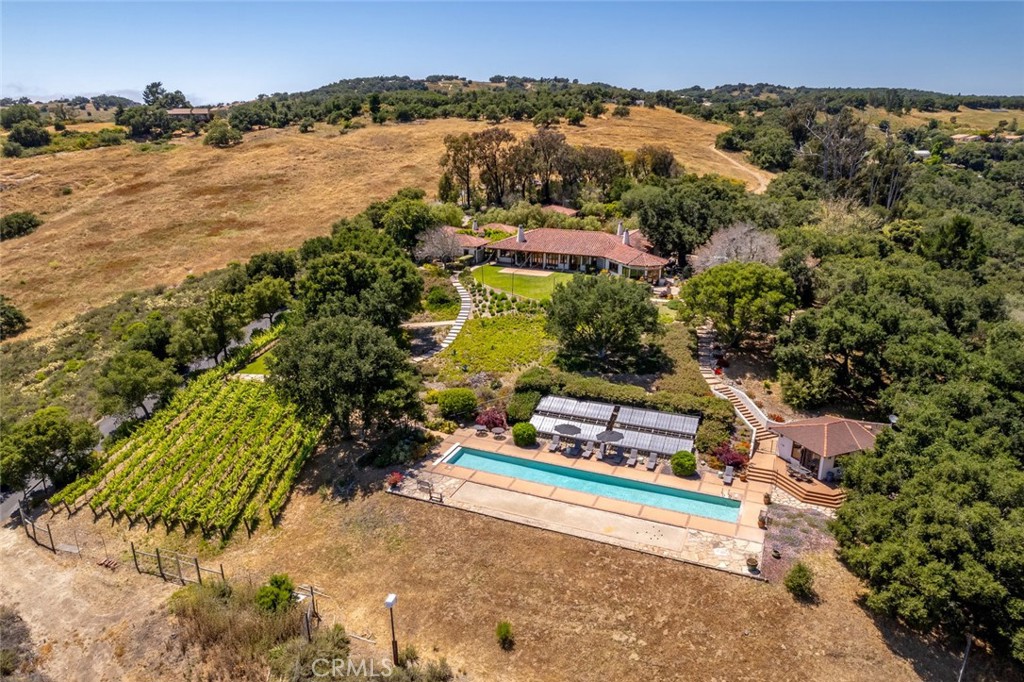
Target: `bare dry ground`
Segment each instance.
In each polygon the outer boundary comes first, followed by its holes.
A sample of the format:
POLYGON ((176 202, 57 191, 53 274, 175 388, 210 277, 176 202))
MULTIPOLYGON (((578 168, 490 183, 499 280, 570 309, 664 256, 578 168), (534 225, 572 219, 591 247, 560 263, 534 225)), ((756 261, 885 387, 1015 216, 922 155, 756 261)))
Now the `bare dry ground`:
MULTIPOLYGON (((39 214, 46 222, 35 233, 3 244, 0 291, 14 300, 33 321, 28 336, 45 335, 56 323, 111 300, 126 290, 179 283, 189 273, 200 273, 268 249, 295 247, 308 237, 323 234, 335 219, 361 211, 371 201, 384 198, 403 186, 420 186, 433 194, 439 175, 438 163, 446 134, 485 129, 486 123, 451 119, 400 125, 374 126, 340 135, 337 128, 320 124, 315 133, 302 135, 295 128, 252 132, 241 146, 226 151, 205 147, 195 138, 182 140, 166 151, 141 151, 134 145, 20 159, 5 159, 0 172, 3 212, 26 210, 39 214)), ((725 128, 664 110, 634 109, 629 119, 587 119, 586 127, 560 127, 571 143, 603 145, 631 151, 648 142, 668 145, 688 172, 715 172, 739 179, 754 189, 762 187, 770 175, 713 148, 714 137, 725 128)), ((506 126, 524 136, 533 129, 529 123, 511 123, 506 126)))
MULTIPOLYGON (((75 527, 81 537, 103 533, 110 545, 125 547, 128 539, 210 555, 204 562, 222 562, 230 579, 263 582, 273 573, 286 572, 298 583, 313 583, 330 596, 321 603, 328 623, 341 622, 349 632, 372 638, 385 656, 391 640, 383 597, 391 591, 399 594, 396 621, 399 645, 413 644, 423 657, 443 657, 473 680, 774 680, 791 681, 946 680, 956 676, 958 657, 872 616, 857 603, 863 588, 827 551, 817 550, 806 558, 815 572, 819 604, 798 605, 779 584, 766 583, 370 490, 346 501, 318 492, 338 471, 308 471, 277 528, 261 528, 250 540, 241 531, 222 552, 193 537, 114 525, 107 519, 94 523, 88 510, 71 519, 54 517, 55 532, 66 535, 75 527), (494 633, 497 621, 510 620, 518 643, 511 654, 498 649, 494 633)), ((973 660, 974 680, 1012 680, 1015 674, 991 669, 989 660, 981 653, 973 660)), ((45 604, 24 614, 34 628, 46 630, 45 604)), ((166 649, 162 631, 149 639, 149 649, 166 649)), ((85 602, 92 598, 87 589, 74 595, 85 602)), ((322 468, 325 457, 313 461, 322 468)))

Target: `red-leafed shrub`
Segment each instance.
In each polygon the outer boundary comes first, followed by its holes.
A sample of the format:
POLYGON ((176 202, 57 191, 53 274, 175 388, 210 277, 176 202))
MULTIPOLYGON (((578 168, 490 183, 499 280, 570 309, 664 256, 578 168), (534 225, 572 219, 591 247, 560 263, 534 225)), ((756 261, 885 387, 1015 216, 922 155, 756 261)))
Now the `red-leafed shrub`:
POLYGON ((400 484, 404 478, 402 473, 397 471, 393 471, 387 475, 386 479, 386 484, 390 487, 394 487, 400 484))
POLYGON ((740 467, 745 466, 748 460, 748 456, 736 450, 728 443, 723 443, 713 450, 712 455, 720 461, 726 466, 740 467))
POLYGON ((489 408, 480 412, 476 418, 476 423, 485 426, 489 429, 498 427, 507 428, 507 425, 504 411, 497 408, 489 408))
POLYGON ((774 413, 768 413, 767 416, 770 421, 778 423, 781 423, 785 421, 784 417, 780 414, 772 412, 774 413))

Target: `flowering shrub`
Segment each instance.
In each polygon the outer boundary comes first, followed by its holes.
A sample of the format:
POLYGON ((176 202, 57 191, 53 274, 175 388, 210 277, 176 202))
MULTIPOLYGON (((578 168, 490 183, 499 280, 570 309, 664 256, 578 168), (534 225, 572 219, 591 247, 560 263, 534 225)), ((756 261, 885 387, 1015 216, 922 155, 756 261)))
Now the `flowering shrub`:
POLYGON ((714 449, 712 455, 726 466, 741 467, 747 463, 748 459, 747 455, 736 450, 728 443, 723 443, 714 449))
POLYGON ((780 414, 772 412, 767 414, 768 419, 773 422, 781 423, 785 421, 784 417, 780 414))
POLYGON ((388 487, 394 487, 400 484, 404 477, 401 472, 395 471, 388 474, 385 480, 388 487))
POLYGON ((489 408, 480 412, 476 418, 476 423, 486 427, 490 429, 498 427, 506 429, 507 425, 504 411, 497 408, 489 408))

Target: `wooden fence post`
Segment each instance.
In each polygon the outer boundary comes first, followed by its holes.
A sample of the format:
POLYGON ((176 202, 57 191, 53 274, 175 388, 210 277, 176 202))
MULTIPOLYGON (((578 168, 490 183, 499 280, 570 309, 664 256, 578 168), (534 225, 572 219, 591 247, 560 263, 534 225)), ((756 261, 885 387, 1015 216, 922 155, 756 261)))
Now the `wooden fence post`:
POLYGON ((56 550, 55 545, 53 539, 52 532, 48 522, 46 526, 50 542, 51 549, 56 555, 56 550))
POLYGON ((199 564, 197 557, 193 557, 195 567, 197 574, 198 583, 202 586, 202 581, 201 572, 199 564))
POLYGON ((181 583, 184 586, 186 583, 184 578, 180 560, 180 557, 175 553, 175 559, 178 571, 178 576, 181 583))
POLYGON ((134 542, 132 540, 131 544, 131 548, 133 559, 137 572, 141 574, 141 571, 138 563, 136 551, 134 546, 134 542))
POLYGON ((156 548, 156 556, 158 567, 159 572, 162 579, 166 581, 166 577, 163 570, 161 558, 159 548, 156 548))
POLYGON ((222 578, 222 582, 226 583, 226 578, 224 573, 223 564, 220 564, 220 573, 222 578))

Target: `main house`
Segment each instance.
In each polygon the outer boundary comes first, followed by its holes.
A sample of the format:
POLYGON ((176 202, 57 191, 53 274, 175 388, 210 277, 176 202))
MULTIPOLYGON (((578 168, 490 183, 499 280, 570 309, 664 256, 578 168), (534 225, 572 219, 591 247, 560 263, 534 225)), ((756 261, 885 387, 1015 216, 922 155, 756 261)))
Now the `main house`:
POLYGON ((493 253, 498 263, 512 266, 541 268, 573 272, 605 272, 653 281, 660 279, 668 260, 652 253, 650 243, 637 231, 625 230, 620 224, 616 235, 598 231, 545 228, 526 230, 519 226, 515 236, 491 243, 483 248, 493 253))

